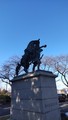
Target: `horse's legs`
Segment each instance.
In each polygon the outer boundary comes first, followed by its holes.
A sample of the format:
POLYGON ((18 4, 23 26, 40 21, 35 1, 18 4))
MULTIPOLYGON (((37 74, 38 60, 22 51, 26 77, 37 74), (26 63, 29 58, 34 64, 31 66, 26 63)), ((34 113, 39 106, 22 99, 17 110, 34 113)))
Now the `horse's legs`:
POLYGON ((37 66, 37 62, 36 60, 33 64, 33 68, 32 71, 35 71, 35 67, 37 66))
POLYGON ((16 67, 16 72, 15 70, 16 74, 15 74, 17 77, 21 66, 18 62, 18 65, 16 67))
POLYGON ((24 66, 24 70, 27 74, 28 72, 28 71, 24 66))
POLYGON ((39 59, 38 64, 38 66, 37 67, 39 71, 40 67, 41 61, 39 59))
POLYGON ((35 68, 35 65, 33 63, 33 67, 32 71, 34 72, 35 68))
POLYGON ((25 65, 23 65, 24 69, 25 72, 28 73, 29 64, 29 60, 28 62, 27 60, 25 65))

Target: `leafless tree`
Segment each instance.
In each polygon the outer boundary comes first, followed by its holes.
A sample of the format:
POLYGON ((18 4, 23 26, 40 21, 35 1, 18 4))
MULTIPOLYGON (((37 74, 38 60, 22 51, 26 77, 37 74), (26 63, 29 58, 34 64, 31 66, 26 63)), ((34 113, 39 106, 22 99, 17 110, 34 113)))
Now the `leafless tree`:
POLYGON ((62 81, 68 88, 68 55, 60 55, 62 56, 51 57, 53 56, 47 57, 47 56, 42 59, 42 62, 46 70, 50 70, 58 75, 60 75, 62 81))
MULTIPOLYGON (((68 87, 68 55, 63 55, 65 56, 60 55, 62 56, 55 56, 57 57, 50 56, 46 56, 42 59, 42 63, 44 67, 45 70, 50 71, 51 71, 61 77, 62 82, 68 87)), ((15 74, 15 69, 17 64, 20 60, 21 59, 17 56, 14 56, 11 58, 3 64, 0 68, 0 78, 2 81, 11 85, 11 81, 13 78, 15 74)))
POLYGON ((18 56, 14 56, 11 58, 3 64, 0 68, 0 80, 10 85, 11 85, 11 81, 13 78, 15 74, 15 70, 16 66, 20 59, 18 56))

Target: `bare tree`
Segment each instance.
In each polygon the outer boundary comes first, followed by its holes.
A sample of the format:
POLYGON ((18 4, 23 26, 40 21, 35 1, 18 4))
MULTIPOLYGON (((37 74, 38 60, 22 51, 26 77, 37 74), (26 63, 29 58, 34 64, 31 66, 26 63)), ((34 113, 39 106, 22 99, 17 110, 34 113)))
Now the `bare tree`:
POLYGON ((42 62, 45 67, 46 70, 50 70, 58 75, 60 75, 62 81, 68 88, 68 55, 63 55, 54 57, 50 56, 52 57, 47 57, 47 56, 42 59, 42 62))
MULTIPOLYGON (((42 63, 44 67, 45 70, 52 71, 52 72, 57 74, 57 75, 61 77, 62 82, 68 87, 68 55, 63 55, 65 56, 55 56, 57 57, 50 56, 46 56, 42 59, 42 63)), ((11 81, 13 78, 15 74, 15 69, 17 64, 20 60, 21 59, 17 56, 14 56, 11 58, 3 64, 0 68, 0 78, 2 81, 11 85, 11 81)))
POLYGON ((11 81, 13 78, 15 74, 15 69, 17 64, 20 60, 21 59, 17 56, 14 56, 11 58, 3 64, 0 68, 0 80, 1 80, 6 83, 10 85, 11 85, 11 81))

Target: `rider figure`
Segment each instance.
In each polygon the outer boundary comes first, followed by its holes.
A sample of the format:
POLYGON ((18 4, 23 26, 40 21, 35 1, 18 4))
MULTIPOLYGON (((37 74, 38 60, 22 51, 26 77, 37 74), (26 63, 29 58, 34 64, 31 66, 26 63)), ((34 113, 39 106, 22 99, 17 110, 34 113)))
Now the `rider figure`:
POLYGON ((39 48, 40 40, 39 42, 40 39, 32 41, 31 41, 28 45, 26 49, 24 50, 25 54, 25 55, 29 55, 30 53, 30 56, 33 55, 31 56, 35 55, 35 50, 36 52, 39 48))

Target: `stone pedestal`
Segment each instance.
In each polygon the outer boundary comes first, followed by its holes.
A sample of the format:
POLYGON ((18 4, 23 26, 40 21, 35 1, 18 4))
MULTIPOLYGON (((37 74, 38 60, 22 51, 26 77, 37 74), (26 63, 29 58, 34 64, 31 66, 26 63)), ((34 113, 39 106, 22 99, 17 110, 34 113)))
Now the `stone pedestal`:
POLYGON ((56 88, 55 79, 56 76, 51 72, 49 72, 40 70, 33 73, 30 73, 16 77, 12 80, 12 92, 11 109, 11 120, 60 120, 60 113, 58 99, 57 92, 56 88))

